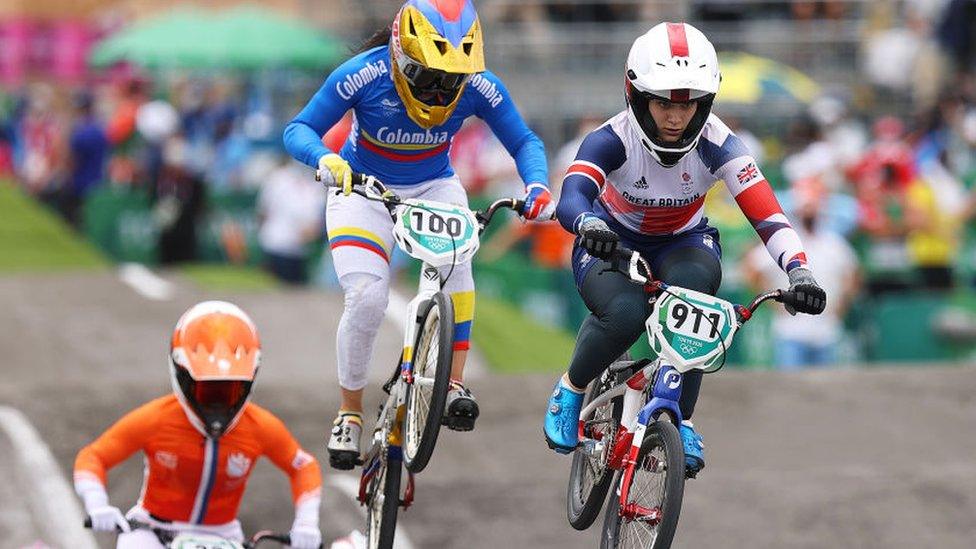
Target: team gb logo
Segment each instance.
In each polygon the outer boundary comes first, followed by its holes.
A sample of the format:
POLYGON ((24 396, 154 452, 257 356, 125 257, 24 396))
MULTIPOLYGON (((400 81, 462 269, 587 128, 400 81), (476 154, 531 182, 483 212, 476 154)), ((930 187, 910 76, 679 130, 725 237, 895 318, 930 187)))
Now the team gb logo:
POLYGON ((233 478, 238 478, 244 476, 249 470, 252 460, 242 453, 233 453, 228 456, 227 465, 227 476, 233 478))

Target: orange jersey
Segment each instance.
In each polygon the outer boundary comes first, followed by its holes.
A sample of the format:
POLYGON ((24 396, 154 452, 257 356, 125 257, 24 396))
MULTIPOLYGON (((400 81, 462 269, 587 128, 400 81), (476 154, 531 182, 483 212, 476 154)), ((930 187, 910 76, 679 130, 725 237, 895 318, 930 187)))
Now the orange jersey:
POLYGON ((106 485, 107 471, 140 449, 145 453, 146 472, 140 505, 153 515, 161 519, 210 525, 221 524, 234 520, 250 473, 258 457, 264 455, 290 476, 293 499, 297 505, 304 497, 318 497, 321 489, 321 474, 315 458, 303 450, 281 421, 268 411, 252 403, 247 403, 234 427, 218 439, 205 437, 191 425, 178 399, 172 394, 150 402, 128 413, 92 443, 79 451, 75 464, 75 480, 96 480, 106 485))

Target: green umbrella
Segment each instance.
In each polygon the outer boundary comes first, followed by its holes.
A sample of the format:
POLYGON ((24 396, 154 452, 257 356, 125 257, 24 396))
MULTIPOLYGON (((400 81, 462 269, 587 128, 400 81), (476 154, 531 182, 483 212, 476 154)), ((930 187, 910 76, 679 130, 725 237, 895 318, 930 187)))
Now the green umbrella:
POLYGON ((240 7, 229 12, 222 19, 218 28, 221 35, 212 42, 221 46, 215 50, 216 57, 227 61, 230 66, 249 69, 271 66, 286 66, 311 69, 333 66, 341 61, 345 54, 344 46, 333 38, 324 36, 312 28, 298 21, 287 19, 267 10, 253 7, 240 7))
POLYGON ((95 47, 88 60, 93 66, 102 67, 125 61, 148 68, 214 68, 255 69, 269 67, 321 68, 336 65, 343 56, 343 46, 336 40, 322 35, 312 28, 260 8, 238 8, 225 14, 193 9, 178 9, 158 18, 135 25, 104 40, 95 47))

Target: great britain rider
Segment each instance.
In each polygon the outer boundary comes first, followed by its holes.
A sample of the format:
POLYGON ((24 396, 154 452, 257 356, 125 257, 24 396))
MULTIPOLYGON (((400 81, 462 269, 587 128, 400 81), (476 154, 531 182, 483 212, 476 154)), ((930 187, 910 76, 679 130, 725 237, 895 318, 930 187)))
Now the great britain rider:
MULTIPOLYGON (((342 191, 329 196, 326 219, 329 243, 345 301, 336 339, 341 405, 327 446, 333 467, 351 469, 360 453, 362 398, 375 339, 388 302, 390 277, 389 258, 393 245, 392 222, 384 206, 351 193, 351 172, 375 176, 404 198, 422 198, 466 206, 467 196, 450 164, 448 154, 452 139, 464 120, 472 115, 483 118, 511 155, 526 186, 524 218, 548 217, 555 207, 547 186, 547 167, 543 142, 527 127, 501 80, 485 68, 481 25, 471 0, 407 0, 389 26, 367 41, 363 51, 334 70, 308 104, 284 130, 285 148, 297 159, 316 169, 342 191), (337 155, 324 148, 320 137, 351 108, 355 117, 348 140, 337 155)), ((462 382, 476 296, 469 262, 455 267, 444 289, 452 298, 455 317, 454 355, 445 424, 456 430, 471 430, 480 411, 474 398, 462 382)))
MULTIPOLYGON (((710 110, 721 80, 715 48, 699 30, 685 23, 660 23, 633 43, 625 67, 625 92, 627 108, 585 137, 564 179, 556 214, 563 228, 579 236, 573 252, 573 268, 578 289, 591 314, 582 324, 568 371, 557 382, 549 401, 543 428, 548 443, 556 452, 569 453, 578 443, 578 422, 585 388, 643 334, 645 321, 650 312, 644 290, 612 267, 611 260, 618 243, 639 251, 649 260, 653 275, 664 282, 714 295, 721 282, 721 249, 718 231, 703 216, 705 194, 721 179, 761 238, 771 256, 788 276, 790 288, 805 300, 794 308, 801 313, 818 314, 823 311, 827 297, 814 279, 799 238, 782 211, 771 188, 744 143, 710 110)), ((679 429, 685 450, 687 470, 693 476, 705 466, 702 440, 691 421, 701 384, 701 370, 685 373, 679 405, 684 420, 679 429)))

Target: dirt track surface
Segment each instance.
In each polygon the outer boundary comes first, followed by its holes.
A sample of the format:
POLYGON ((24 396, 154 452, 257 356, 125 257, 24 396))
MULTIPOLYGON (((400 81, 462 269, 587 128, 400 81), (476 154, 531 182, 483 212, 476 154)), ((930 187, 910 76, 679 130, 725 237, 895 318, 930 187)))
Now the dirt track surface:
MULTIPOLYGON (((688 484, 675 548, 970 548, 976 531, 976 367, 935 367, 920 369, 884 369, 788 374, 728 371, 707 378, 695 419, 707 445, 708 469, 688 484)), ((254 400, 281 416, 305 446, 324 462, 324 432, 337 406, 333 338, 342 302, 338 297, 303 291, 237 295, 207 295, 178 279, 178 298, 169 302, 147 301, 106 273, 80 275, 0 278, 0 343, 4 356, 0 402, 24 410, 51 448, 68 478, 75 452, 126 411, 169 390, 165 359, 168 334, 181 311, 200 298, 232 298, 252 314, 263 333, 265 356, 254 400)), ((417 548, 565 548, 598 546, 599 522, 585 534, 571 530, 565 519, 565 485, 569 459, 549 452, 542 441, 541 418, 552 381, 548 376, 486 376, 472 383, 484 411, 475 433, 443 432, 430 467, 417 478, 417 503, 401 515, 400 526, 417 548)), ((291 519, 287 481, 265 460, 253 474, 241 513, 246 532, 261 528, 288 529, 291 519)), ((350 498, 328 483, 336 473, 327 469, 321 527, 329 540, 363 527, 361 515, 350 498)), ((125 509, 135 501, 141 481, 141 458, 133 457, 110 476, 112 502, 125 509)), ((12 527, 26 512, 16 490, 0 490, 0 548, 24 533, 12 527)), ((400 337, 394 327, 385 324, 372 371, 376 379, 386 376, 400 337)), ((9 479, 8 446, 0 443, 0 471, 9 479)), ((370 406, 378 404, 376 385, 372 387, 370 406)))

